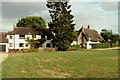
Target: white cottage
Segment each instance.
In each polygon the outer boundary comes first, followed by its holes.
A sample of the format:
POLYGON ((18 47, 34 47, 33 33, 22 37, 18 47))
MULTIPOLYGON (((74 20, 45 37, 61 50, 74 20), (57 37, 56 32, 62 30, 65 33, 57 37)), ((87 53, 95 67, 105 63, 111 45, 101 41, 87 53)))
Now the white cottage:
POLYGON ((30 44, 28 44, 28 42, 26 40, 27 38, 37 40, 38 39, 45 38, 46 39, 46 43, 45 41, 41 46, 41 48, 53 47, 52 46, 51 39, 52 41, 51 37, 49 40, 49 37, 53 34, 51 33, 50 32, 48 29, 42 29, 38 31, 37 31, 34 29, 26 27, 15 27, 13 30, 13 31, 8 32, 6 36, 8 40, 8 49, 11 50, 17 50, 26 49, 30 49, 30 44))
POLYGON ((90 49, 92 48, 92 44, 97 44, 105 40, 99 35, 99 34, 96 30, 92 29, 91 30, 89 24, 87 28, 85 28, 82 26, 83 27, 79 30, 78 41, 78 45, 82 46, 81 47, 81 48, 85 48, 90 49))

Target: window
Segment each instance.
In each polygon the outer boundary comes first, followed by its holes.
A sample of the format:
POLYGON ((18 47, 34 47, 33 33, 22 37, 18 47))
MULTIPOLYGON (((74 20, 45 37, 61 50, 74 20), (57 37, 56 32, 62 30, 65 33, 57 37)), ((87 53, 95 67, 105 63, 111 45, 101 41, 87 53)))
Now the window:
POLYGON ((50 47, 50 43, 48 43, 47 42, 46 47, 50 47))
POLYGON ((9 38, 12 39, 13 37, 11 34, 9 38))
POLYGON ((49 36, 47 36, 47 40, 51 40, 51 37, 49 36))
POLYGON ((25 35, 20 35, 19 37, 20 39, 25 38, 25 35))
POLYGON ((27 42, 25 46, 28 47, 28 43, 27 42))
POLYGON ((24 43, 19 43, 19 47, 23 47, 24 45, 24 43))
POLYGON ((13 47, 13 44, 11 43, 9 43, 9 47, 13 47))
POLYGON ((41 35, 41 38, 45 38, 45 36, 43 35, 41 35))

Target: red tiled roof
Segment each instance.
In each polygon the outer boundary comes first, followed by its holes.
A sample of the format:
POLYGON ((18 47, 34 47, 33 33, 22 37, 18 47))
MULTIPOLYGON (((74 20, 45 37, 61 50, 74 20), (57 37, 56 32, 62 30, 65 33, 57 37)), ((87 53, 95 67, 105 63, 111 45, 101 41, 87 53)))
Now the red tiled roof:
POLYGON ((8 43, 8 39, 6 37, 7 32, 0 32, 0 43, 8 43))

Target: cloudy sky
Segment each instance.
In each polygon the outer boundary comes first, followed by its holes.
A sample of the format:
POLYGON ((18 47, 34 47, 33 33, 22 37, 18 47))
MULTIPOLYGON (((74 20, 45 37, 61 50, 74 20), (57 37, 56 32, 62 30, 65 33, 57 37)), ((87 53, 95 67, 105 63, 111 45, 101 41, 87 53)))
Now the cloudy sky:
MULTIPOLYGON (((72 13, 74 16, 74 23, 76 24, 75 29, 78 30, 80 29, 83 24, 86 28, 89 23, 90 27, 90 28, 95 29, 99 32, 100 32, 102 28, 111 29, 114 33, 118 33, 118 0, 109 0, 109 3, 108 0, 84 0, 84 2, 81 0, 72 0, 68 3, 73 7, 71 7, 72 13)), ((46 6, 46 0, 27 0, 5 0, 0 2, 0 31, 9 31, 13 29, 13 25, 22 17, 27 16, 40 16, 46 20, 46 22, 49 22, 51 19, 49 15, 48 10, 46 6)))

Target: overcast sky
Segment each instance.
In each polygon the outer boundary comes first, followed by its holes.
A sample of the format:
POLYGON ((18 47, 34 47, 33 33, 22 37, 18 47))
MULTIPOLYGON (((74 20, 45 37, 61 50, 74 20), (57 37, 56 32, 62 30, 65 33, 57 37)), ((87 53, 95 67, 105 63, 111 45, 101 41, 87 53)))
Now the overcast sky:
MULTIPOLYGON (((89 24, 91 29, 96 29, 99 33, 103 28, 110 29, 115 33, 118 33, 118 0, 109 0, 109 3, 108 0, 104 0, 104 2, 101 0, 84 0, 84 2, 80 0, 71 0, 69 4, 71 4, 72 8, 71 6, 72 13, 74 16, 74 23, 76 24, 75 29, 78 30, 80 29, 83 24, 85 28, 89 24)), ((49 15, 48 10, 46 6, 46 0, 41 0, 43 1, 37 0, 30 0, 32 1, 24 0, 5 0, 1 2, 0 3, 0 26, 2 23, 2 27, 0 27, 0 31, 11 31, 13 29, 13 25, 22 17, 27 16, 40 16, 46 20, 46 22, 49 22, 51 19, 49 15), (1 13, 2 11, 2 15, 1 13)))

